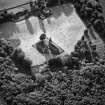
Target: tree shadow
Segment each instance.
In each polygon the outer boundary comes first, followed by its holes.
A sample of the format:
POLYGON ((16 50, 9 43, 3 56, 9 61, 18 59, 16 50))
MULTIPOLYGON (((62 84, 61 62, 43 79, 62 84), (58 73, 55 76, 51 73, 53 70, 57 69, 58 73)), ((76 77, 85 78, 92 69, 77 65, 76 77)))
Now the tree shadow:
POLYGON ((73 11, 73 6, 70 4, 64 4, 63 6, 62 4, 62 9, 64 13, 67 17, 71 15, 73 11))
POLYGON ((56 5, 58 5, 58 0, 49 0, 47 5, 49 6, 47 7, 52 7, 56 5))
POLYGON ((62 8, 59 6, 55 6, 57 7, 54 7, 51 9, 52 13, 52 17, 56 18, 57 19, 60 17, 63 12, 62 13, 62 8))
POLYGON ((44 20, 38 19, 39 20, 39 24, 41 29, 45 34, 46 32, 46 31, 43 21, 44 20))
POLYGON ((65 4, 57 6, 52 8, 51 10, 53 14, 52 16, 57 19, 58 18, 60 17, 63 12, 66 16, 70 16, 72 14, 73 10, 73 6, 69 3, 70 4, 65 4))
POLYGON ((18 33, 19 33, 19 29, 16 24, 12 22, 8 22, 8 23, 1 24, 0 27, 0 38, 9 38, 13 36, 13 34, 18 33))
POLYGON ((47 23, 50 24, 52 23, 50 18, 47 18, 47 23))
POLYGON ((28 30, 30 34, 34 34, 33 26, 32 26, 31 22, 27 19, 26 18, 25 22, 28 30))

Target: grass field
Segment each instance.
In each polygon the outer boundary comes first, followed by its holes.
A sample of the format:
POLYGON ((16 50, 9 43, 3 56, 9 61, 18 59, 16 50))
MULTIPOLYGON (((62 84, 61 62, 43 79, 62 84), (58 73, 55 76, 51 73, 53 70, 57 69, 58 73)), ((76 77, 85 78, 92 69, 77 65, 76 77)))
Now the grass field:
POLYGON ((47 19, 46 19, 42 21, 38 19, 39 18, 33 16, 28 19, 15 23, 7 23, 0 26, 0 37, 2 37, 14 39, 19 39, 21 44, 20 45, 19 47, 21 47, 25 53, 27 57, 28 57, 33 60, 34 64, 38 64, 43 62, 46 59, 40 54, 39 54, 37 50, 32 47, 32 45, 38 42, 39 40, 40 35, 44 32, 46 32, 47 36, 52 38, 53 41, 67 53, 69 53, 74 50, 74 47, 78 40, 80 40, 83 34, 85 27, 83 23, 78 16, 75 11, 75 10, 71 4, 66 4, 68 5, 59 6, 52 8, 51 9, 53 13, 53 15, 47 19))
MULTIPOLYGON (((16 24, 8 24, 4 25, 1 27, 0 28, 0 36, 1 38, 1 34, 3 34, 4 37, 10 36, 10 38, 12 34, 16 33, 18 35, 13 35, 13 37, 11 38, 20 39, 21 45, 21 46, 24 50, 26 53, 26 55, 32 59, 36 56, 37 60, 37 62, 34 59, 35 63, 38 63, 41 61, 44 61, 44 58, 40 55, 31 47, 36 41, 35 41, 43 31, 46 31, 47 34, 52 37, 53 40, 65 50, 73 51, 73 47, 77 40, 79 40, 81 35, 79 34, 83 31, 79 31, 83 28, 81 22, 77 16, 72 13, 72 8, 71 10, 70 6, 63 6, 63 8, 55 7, 57 8, 52 9, 54 13, 53 16, 55 18, 51 18, 44 21, 43 22, 39 21, 35 18, 31 18, 30 20, 26 20, 18 23, 16 24), (62 10, 66 15, 66 17, 63 13, 62 15, 62 10), (36 39, 35 35, 38 35, 36 39), (60 17, 58 16, 61 15, 60 17), (61 42, 63 43, 58 43, 61 42), (41 57, 40 59, 38 58, 41 57), (44 24, 44 28, 43 26, 44 24), (1 33, 2 31, 3 33, 1 33), (34 33, 34 37, 33 35, 34 33), (78 38, 77 36, 78 34, 78 38), (66 44, 66 48, 65 46, 66 44), (31 57, 30 55, 31 53, 31 57), (38 24, 39 23, 41 24, 38 24), (58 28, 59 27, 61 28, 58 28), (57 37, 59 38, 56 38, 57 37), (41 59, 43 60, 40 60, 41 59)), ((7 8, 5 7, 10 7, 26 2, 26 0, 0 0, 0 9, 7 8)), ((104 50, 103 47, 104 47, 102 43, 102 46, 99 41, 97 42, 96 42, 98 46, 98 50, 100 54, 105 51, 104 50)), ((100 0, 100 3, 102 4, 103 10, 103 14, 105 18, 105 0, 100 0)), ((13 44, 15 45, 14 42, 13 44)))

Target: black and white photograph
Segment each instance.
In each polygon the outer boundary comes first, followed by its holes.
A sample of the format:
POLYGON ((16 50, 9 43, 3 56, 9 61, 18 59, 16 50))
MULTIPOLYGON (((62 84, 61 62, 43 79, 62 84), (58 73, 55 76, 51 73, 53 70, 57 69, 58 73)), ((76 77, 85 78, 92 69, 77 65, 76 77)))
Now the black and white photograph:
POLYGON ((105 105, 105 0, 0 0, 0 105, 105 105))

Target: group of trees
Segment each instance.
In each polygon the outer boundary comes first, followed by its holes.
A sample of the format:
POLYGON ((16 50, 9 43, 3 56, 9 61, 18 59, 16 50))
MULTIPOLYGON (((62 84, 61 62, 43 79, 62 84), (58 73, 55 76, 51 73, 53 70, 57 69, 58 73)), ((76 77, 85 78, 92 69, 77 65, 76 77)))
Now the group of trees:
MULTIPOLYGON (((86 63, 86 65, 77 70, 73 67, 74 68, 67 67, 67 61, 69 65, 70 64, 75 63, 70 61, 69 63, 70 57, 70 55, 67 55, 61 59, 62 58, 55 59, 51 61, 49 61, 48 65, 44 68, 42 69, 47 69, 46 70, 42 72, 38 72, 34 75, 34 79, 32 74, 26 71, 26 73, 21 72, 19 66, 25 65, 23 64, 25 63, 19 64, 18 65, 19 61, 21 62, 25 60, 25 56, 21 50, 17 48, 16 52, 9 44, 7 40, 1 39, 0 42, 0 50, 1 48, 0 52, 0 104, 3 105, 104 105, 105 101, 105 84, 104 86, 105 80, 105 67, 104 63, 98 62, 97 64, 91 63, 86 63), (1 54, 3 53, 2 52, 6 53, 5 56, 1 54)), ((32 64, 30 63, 26 63, 26 64, 30 66, 32 64)), ((28 70, 31 72, 31 66, 28 70)), ((26 70, 23 66, 24 71, 26 70)))
POLYGON ((92 26, 93 28, 94 26, 95 31, 99 34, 103 41, 105 41, 104 37, 105 33, 105 22, 103 14, 103 10, 101 5, 99 1, 97 0, 88 0, 90 1, 86 0, 73 0, 74 7, 76 8, 77 12, 83 21, 84 21, 88 28, 92 26))
MULTIPOLYGON (((79 57, 78 53, 74 53, 78 50, 77 49, 70 55, 65 55, 65 56, 61 58, 57 58, 50 60, 42 70, 37 71, 37 73, 33 74, 31 66, 32 62, 26 58, 24 52, 20 49, 18 49, 14 50, 10 45, 8 41, 4 39, 0 39, 0 105, 104 105, 105 101, 105 61, 103 60, 99 60, 96 62, 85 62, 85 65, 82 65, 81 62, 84 58, 79 57)), ((73 3, 80 1, 72 0, 75 2, 73 3)), ((79 49, 81 50, 81 46, 79 49)), ((41 69, 40 66, 39 69, 41 69)))

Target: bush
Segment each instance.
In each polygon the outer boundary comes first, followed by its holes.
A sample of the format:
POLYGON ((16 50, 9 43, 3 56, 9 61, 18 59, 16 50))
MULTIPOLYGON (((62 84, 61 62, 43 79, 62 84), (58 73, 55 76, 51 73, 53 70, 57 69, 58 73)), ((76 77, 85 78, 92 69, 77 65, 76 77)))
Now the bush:
POLYGON ((19 61, 24 59, 25 55, 25 53, 21 50, 23 49, 17 48, 12 56, 12 58, 14 61, 15 62, 19 62, 19 61))
POLYGON ((12 58, 12 59, 17 67, 18 67, 20 72, 24 73, 31 74, 31 69, 32 61, 25 57, 25 53, 21 50, 23 49, 17 48, 19 49, 16 49, 14 53, 11 58, 12 58))
POLYGON ((26 58, 24 58, 21 62, 21 66, 25 74, 26 73, 31 75, 31 69, 32 61, 30 59, 26 58))
POLYGON ((61 58, 54 58, 48 61, 48 63, 49 67, 52 68, 58 68, 63 66, 63 64, 61 58))
POLYGON ((8 41, 2 38, 1 40, 0 38, 0 56, 4 57, 8 56, 12 56, 11 55, 13 52, 13 47, 11 46, 10 45, 8 41))

